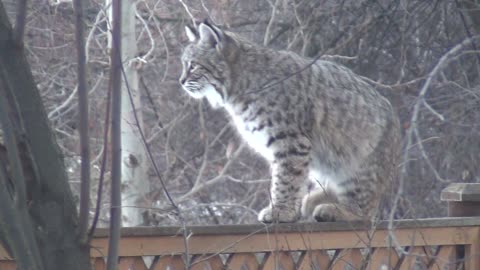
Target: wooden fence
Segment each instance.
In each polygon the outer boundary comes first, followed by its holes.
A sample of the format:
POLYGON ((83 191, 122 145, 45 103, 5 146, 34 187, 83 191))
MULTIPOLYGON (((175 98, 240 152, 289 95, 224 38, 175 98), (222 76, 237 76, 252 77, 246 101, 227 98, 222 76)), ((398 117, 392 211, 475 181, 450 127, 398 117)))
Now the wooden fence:
MULTIPOLYGON (((120 246, 120 269, 146 269, 141 256, 150 255, 155 257, 152 269, 185 269, 186 250, 192 269, 204 270, 229 269, 245 270, 262 269, 428 269, 480 269, 480 218, 443 218, 441 219, 406 220, 394 222, 394 231, 388 231, 388 223, 382 223, 373 228, 367 224, 339 222, 331 223, 305 223, 272 225, 204 226, 187 228, 189 236, 186 242, 180 227, 146 228, 127 228, 123 231, 120 246)), ((104 257, 107 253, 108 243, 107 231, 101 230, 93 242, 92 254, 96 270, 104 268, 104 257)))
MULTIPOLYGON (((185 228, 189 237, 185 238, 181 227, 150 227, 124 228, 120 242, 120 252, 119 270, 144 270, 149 269, 160 270, 177 270, 181 269, 208 270, 232 269, 243 270, 266 269, 373 269, 377 270, 392 269, 453 269, 480 270, 480 217, 462 217, 462 215, 479 215, 478 197, 466 195, 474 189, 457 186, 443 192, 442 198, 449 203, 449 215, 454 217, 434 219, 398 220, 390 224, 385 221, 375 225, 358 222, 306 223, 261 225, 193 226, 185 228), (148 269, 145 264, 142 256, 151 256, 146 260, 152 262, 148 269), (464 201, 467 207, 461 207, 464 201)), ((92 243, 91 256, 95 270, 105 269, 104 258, 108 252, 108 230, 99 229, 92 243)), ((0 249, 0 269, 5 270, 15 269, 13 264, 0 249)))

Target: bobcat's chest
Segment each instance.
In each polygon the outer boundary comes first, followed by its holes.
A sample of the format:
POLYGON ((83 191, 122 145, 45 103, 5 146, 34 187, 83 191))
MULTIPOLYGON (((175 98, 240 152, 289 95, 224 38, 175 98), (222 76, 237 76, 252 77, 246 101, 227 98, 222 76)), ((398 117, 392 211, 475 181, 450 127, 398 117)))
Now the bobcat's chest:
POLYGON ((270 162, 273 161, 274 156, 271 148, 267 147, 269 136, 265 127, 259 130, 260 122, 258 119, 250 120, 245 120, 242 116, 237 114, 232 106, 226 105, 225 107, 231 116, 236 127, 239 132, 244 140, 255 150, 259 153, 270 162))

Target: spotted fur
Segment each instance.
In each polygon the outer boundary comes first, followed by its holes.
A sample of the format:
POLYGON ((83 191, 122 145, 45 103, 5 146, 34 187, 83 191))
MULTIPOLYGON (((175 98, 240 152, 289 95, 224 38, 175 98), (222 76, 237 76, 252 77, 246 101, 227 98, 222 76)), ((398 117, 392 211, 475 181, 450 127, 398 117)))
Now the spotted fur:
POLYGON ((229 114, 242 137, 271 164, 272 177, 270 205, 259 213, 259 220, 263 222, 295 222, 303 215, 307 217, 312 216, 319 221, 372 218, 379 203, 381 195, 389 185, 394 175, 399 142, 399 125, 397 117, 389 102, 368 84, 350 70, 333 62, 318 60, 312 64, 312 60, 287 51, 279 51, 259 46, 233 33, 224 31, 207 23, 201 23, 195 28, 185 28, 190 41, 182 56, 183 70, 180 81, 184 90, 194 98, 206 97, 213 107, 224 107, 229 114), (309 191, 307 179, 312 180, 317 188, 309 191))

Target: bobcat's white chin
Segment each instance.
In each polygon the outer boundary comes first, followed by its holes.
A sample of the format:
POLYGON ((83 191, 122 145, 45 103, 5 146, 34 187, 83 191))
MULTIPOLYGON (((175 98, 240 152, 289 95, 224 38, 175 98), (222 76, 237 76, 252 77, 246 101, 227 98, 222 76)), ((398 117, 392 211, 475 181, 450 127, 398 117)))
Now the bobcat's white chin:
POLYGON ((223 107, 225 102, 224 102, 223 98, 219 93, 213 86, 209 85, 207 85, 201 90, 202 96, 206 98, 212 107, 212 108, 216 109, 217 108, 223 107))
POLYGON ((219 108, 224 106, 225 102, 221 94, 211 85, 207 85, 206 87, 202 89, 204 94, 210 104, 214 109, 219 108))
POLYGON ((201 92, 193 92, 184 87, 184 89, 188 94, 190 96, 194 98, 195 99, 200 99, 204 97, 204 94, 201 92))
MULTIPOLYGON (((207 85, 200 89, 201 90, 191 91, 187 86, 183 85, 182 84, 182 88, 192 97, 196 99, 200 99, 204 97, 207 98, 208 101, 213 108, 217 108, 222 107, 226 104, 221 94, 211 85, 207 85)), ((224 93, 225 95, 225 91, 223 91, 224 93)))

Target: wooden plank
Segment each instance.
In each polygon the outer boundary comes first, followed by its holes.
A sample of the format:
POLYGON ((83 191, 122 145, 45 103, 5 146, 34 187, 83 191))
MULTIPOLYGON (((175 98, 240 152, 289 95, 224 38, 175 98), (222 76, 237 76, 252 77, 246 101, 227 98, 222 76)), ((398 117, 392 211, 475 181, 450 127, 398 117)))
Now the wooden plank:
POLYGON ((121 257, 119 260, 118 269, 121 270, 148 270, 144 262, 142 257, 137 256, 135 257, 121 257))
POLYGON ((257 260, 257 259, 253 253, 238 253, 234 254, 231 254, 228 259, 226 263, 227 269, 230 270, 256 270, 259 268, 259 264, 257 260))
POLYGON ((426 269, 428 265, 431 258, 427 249, 425 249, 429 247, 412 247, 408 252, 408 254, 405 254, 404 260, 402 262, 400 266, 400 270, 422 269, 426 269))
POLYGON ((480 245, 478 244, 473 244, 465 247, 465 270, 476 270, 480 269, 480 259, 479 261, 480 253, 480 245))
POLYGON ((465 270, 476 270, 480 269, 480 228, 477 228, 477 233, 473 237, 473 243, 465 247, 465 270))
POLYGON ((185 265, 183 260, 181 256, 180 255, 177 255, 173 256, 164 256, 160 257, 160 258, 151 269, 154 270, 163 270, 167 269, 172 270, 185 270, 185 265))
POLYGON ((430 269, 435 270, 453 270, 457 269, 456 266, 458 262, 457 259, 457 255, 456 251, 457 247, 452 245, 448 245, 450 246, 440 246, 439 249, 440 249, 437 253, 431 266, 430 269))
POLYGON ((106 266, 105 261, 103 257, 99 258, 93 258, 92 261, 93 270, 105 270, 106 268, 106 266))
POLYGON ((286 270, 295 269, 294 261, 289 252, 279 251, 281 252, 272 252, 265 255, 264 261, 260 269, 265 270, 279 270, 281 269, 286 270))
MULTIPOLYGON (((202 254, 206 251, 210 253, 222 252, 226 253, 241 252, 263 252, 275 250, 275 246, 268 239, 273 235, 281 236, 279 243, 280 247, 284 249, 292 248, 297 250, 320 249, 340 249, 365 246, 367 236, 364 229, 369 228, 368 224, 355 222, 327 222, 325 223, 304 223, 269 225, 199 226, 187 227, 193 234, 189 242, 191 254, 202 254), (312 246, 304 247, 309 242, 312 246), (351 229, 357 227, 357 232, 351 229)), ((454 245, 471 244, 475 239, 472 232, 476 231, 480 223, 480 217, 470 218, 453 218, 406 220, 395 221, 394 225, 396 237, 402 245, 409 246, 414 239, 413 245, 454 245)), ((181 254, 185 249, 180 227, 162 227, 154 228, 136 227, 138 228, 123 228, 120 246, 120 256, 137 256, 181 254)), ((101 257, 108 253, 108 230, 98 229, 92 243, 91 256, 96 257, 101 257)), ((370 247, 387 247, 388 245, 385 240, 388 233, 385 222, 381 222, 370 247)), ((0 260, 11 259, 4 249, 0 247, 0 260)), ((480 261, 477 265, 480 267, 480 261)))
POLYGON ((449 201, 448 204, 448 216, 453 217, 465 217, 480 216, 480 203, 479 201, 471 202, 465 201, 467 202, 461 202, 449 201))
POLYGON ((399 258, 397 252, 392 248, 376 248, 373 252, 373 253, 368 264, 367 270, 368 269, 374 270, 383 269, 393 269, 397 264, 399 260, 399 258))
MULTIPOLYGON (((274 232, 284 233, 287 232, 321 232, 363 230, 371 228, 371 224, 367 222, 353 221, 347 222, 343 220, 338 222, 289 223, 272 224, 268 225, 262 224, 234 225, 225 225, 219 226, 215 225, 199 226, 188 226, 187 230, 195 235, 242 235, 259 233, 274 232)), ((393 226, 396 229, 410 229, 427 228, 450 227, 480 226, 480 217, 444 217, 440 218, 395 220, 393 226)), ((175 226, 164 226, 160 227, 126 227, 121 229, 122 237, 139 236, 165 236, 182 235, 183 227, 175 226)), ((98 228, 95 232, 94 238, 101 238, 109 236, 109 228, 98 228)), ((389 221, 381 221, 374 226, 381 231, 389 228, 389 221)))
POLYGON ((3 246, 0 243, 0 262, 1 262, 5 260, 6 261, 13 260, 12 258, 3 246))
POLYGON ((206 255, 204 256, 196 256, 193 261, 191 266, 191 270, 223 270, 224 266, 222 261, 219 255, 206 255))
MULTIPOLYGON (((302 233, 262 233, 250 235, 190 235, 188 242, 190 254, 258 252, 267 252, 277 250, 300 250, 361 248, 370 245, 370 247, 388 247, 387 241, 389 232, 385 230, 377 230, 370 240, 367 231, 306 232, 302 233)), ((403 246, 446 245, 453 245, 470 244, 475 241, 478 229, 474 227, 439 227, 436 228, 398 229, 393 232, 399 244, 403 246)), ((120 239, 120 256, 138 256, 182 254, 185 249, 185 244, 182 236, 176 235, 174 236, 146 237, 125 237, 120 239)), ((108 238, 97 238, 92 241, 91 256, 96 257, 108 253, 108 238)))
POLYGON ((15 270, 17 269, 16 264, 15 262, 11 261, 0 261, 0 269, 3 270, 15 270))
POLYGON ((335 259, 332 265, 332 270, 358 269, 362 269, 363 259, 363 257, 359 249, 345 249, 347 250, 342 250, 335 259))
POLYGON ((441 195, 441 200, 451 202, 451 201, 462 202, 480 202, 480 183, 450 183, 447 187, 442 190, 441 195))
POLYGON ((322 250, 316 250, 312 251, 306 251, 300 259, 297 265, 299 270, 325 269, 329 269, 328 268, 330 264, 330 258, 326 251, 322 250))

